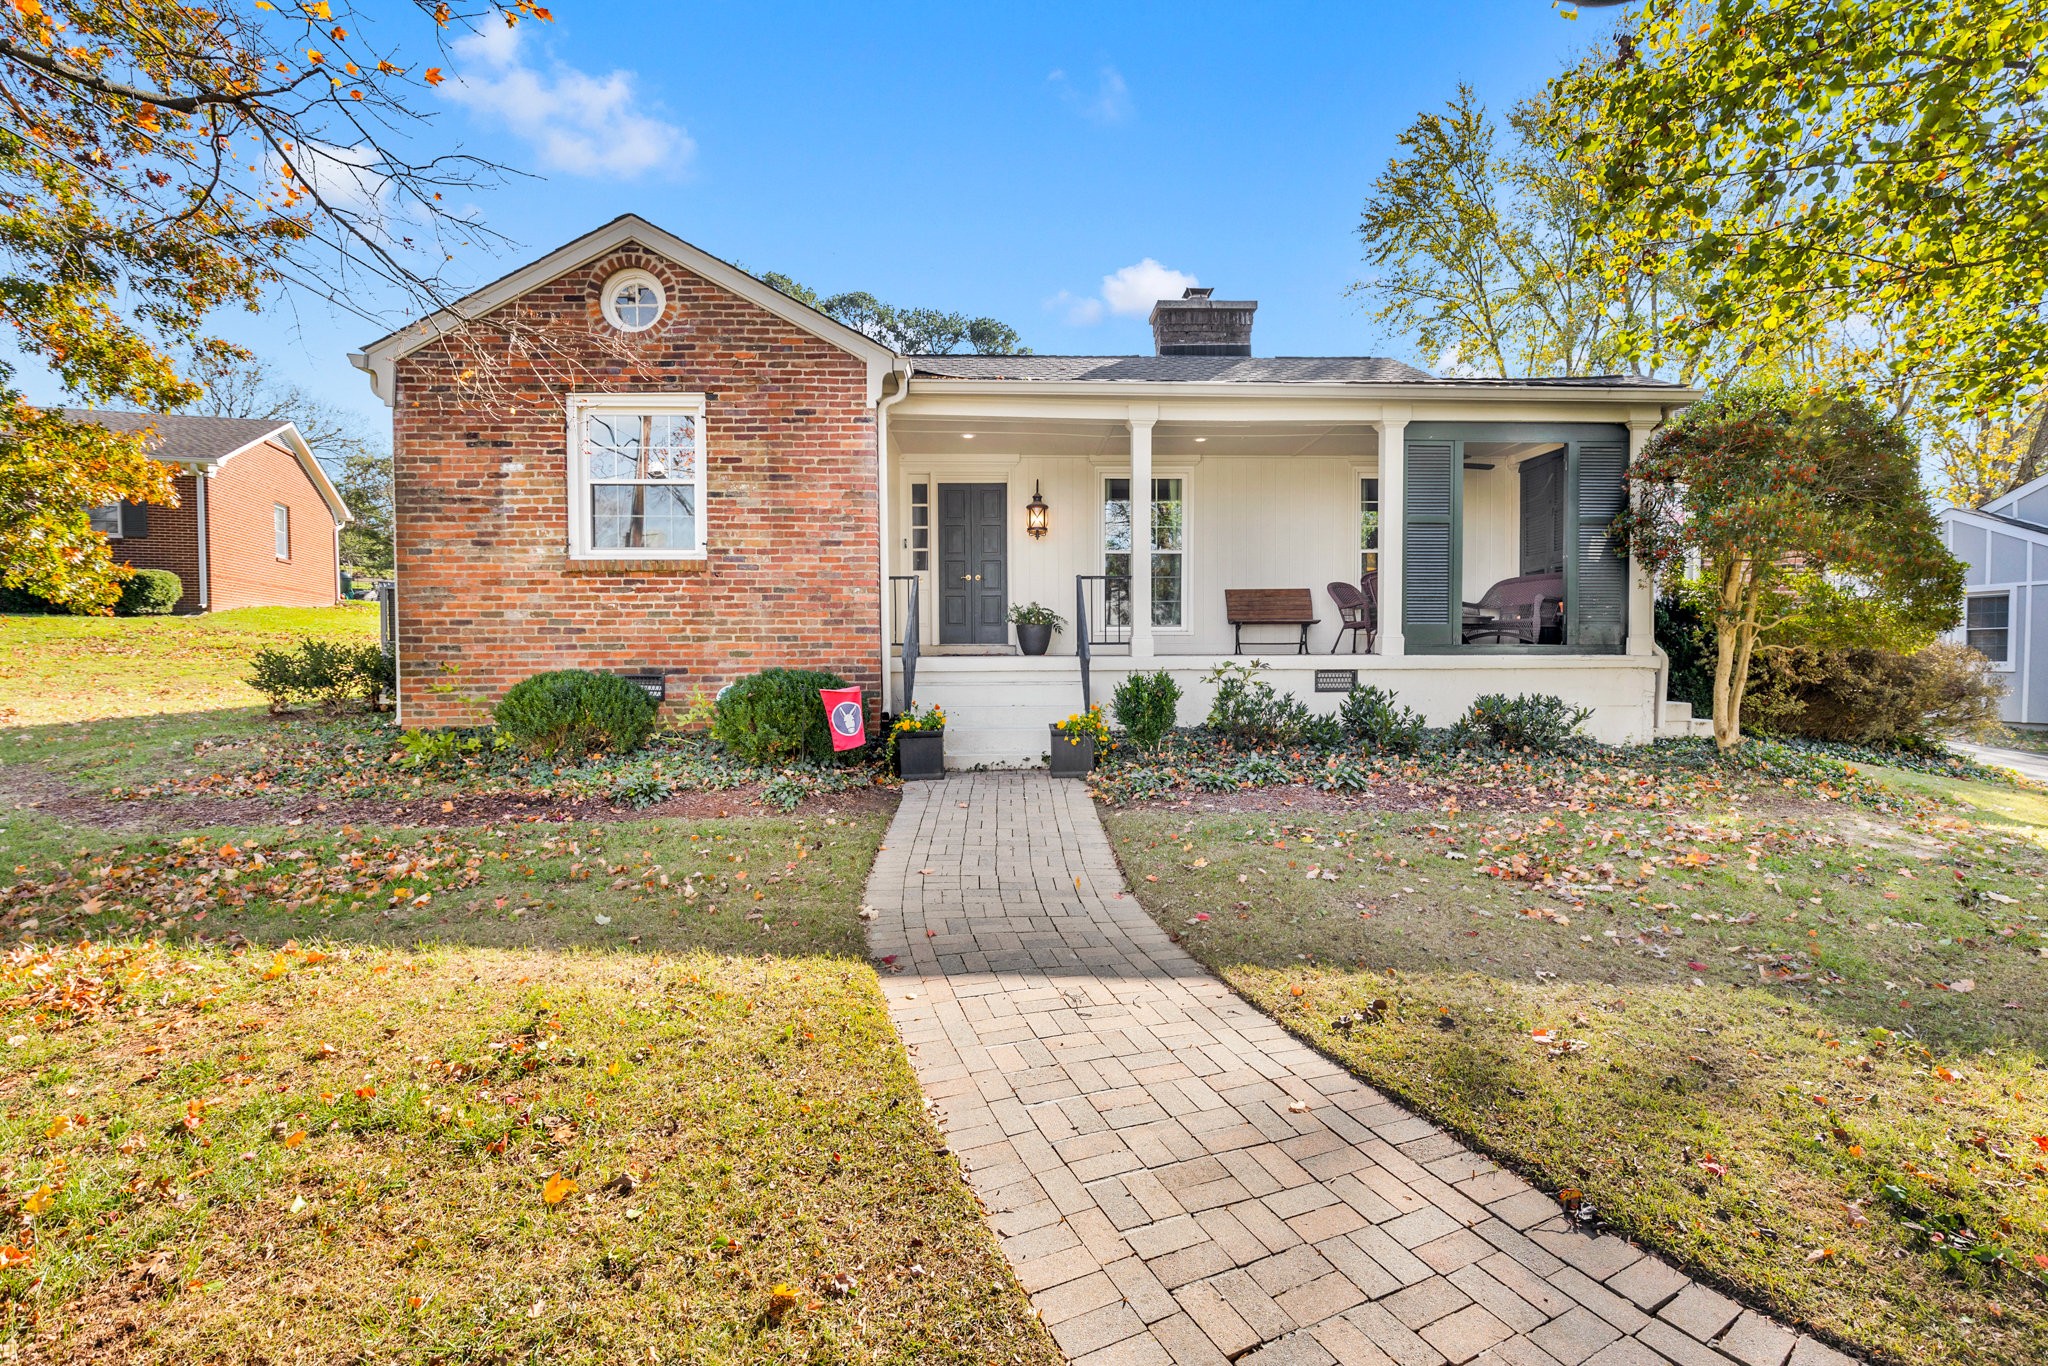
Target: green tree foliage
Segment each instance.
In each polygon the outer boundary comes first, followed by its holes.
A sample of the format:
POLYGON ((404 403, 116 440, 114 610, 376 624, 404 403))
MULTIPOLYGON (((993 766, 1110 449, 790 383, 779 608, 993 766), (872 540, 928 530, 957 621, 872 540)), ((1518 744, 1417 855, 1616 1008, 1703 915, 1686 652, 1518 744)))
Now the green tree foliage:
POLYGON ((1919 478, 1917 452, 1903 424, 1849 390, 1814 396, 1781 387, 1732 388, 1691 409, 1653 437, 1630 471, 1630 507, 1616 523, 1638 556, 1659 571, 1674 573, 1695 556, 1706 580, 1716 643, 1712 717, 1718 746, 1739 744, 1742 696, 1757 642, 1781 631, 1817 646, 1919 649, 1958 620, 1964 568, 1945 548, 1919 478))
MULTIPOLYGON (((402 152, 420 122, 417 100, 442 75, 366 39, 347 0, 220 8, 175 0, 13 0, 0 10, 0 309, 19 351, 46 366, 74 398, 171 412, 195 400, 200 388, 174 357, 189 350, 222 357, 237 349, 205 335, 207 317, 224 306, 260 307, 270 288, 286 281, 352 309, 349 281, 368 274, 427 306, 446 302, 436 274, 454 244, 489 235, 471 216, 443 209, 443 192, 469 189, 496 169, 474 158, 402 152)), ((117 598, 122 574, 87 522, 89 508, 118 499, 170 502, 169 470, 143 456, 148 433, 119 434, 31 409, 0 367, 0 581, 81 610, 102 610, 117 598)), ((547 17, 531 0, 412 1, 436 41, 451 26, 547 17)))
POLYGON ((2048 382, 2048 311, 2043 311, 2048 232, 2048 78, 2048 9, 2037 0, 1648 0, 1628 18, 1612 52, 1587 60, 1552 84, 1552 99, 1586 113, 1577 144, 1586 182, 1606 207, 1607 259, 1615 270, 1652 265, 1695 284, 1686 308, 1631 320, 1625 349, 1696 368, 1716 357, 1743 363, 1826 326, 1882 334, 1900 413, 1920 394, 1957 413, 2007 413, 2048 382))
POLYGON ((1467 85, 1442 110, 1424 113, 1396 139, 1401 149, 1371 186, 1359 228, 1371 274, 1352 288, 1375 303, 1373 318, 1415 338, 1426 358, 1468 373, 1505 376, 1610 373, 1628 367, 1631 328, 1670 307, 1668 282, 1641 270, 1608 271, 1599 229, 1601 205, 1567 160, 1572 117, 1546 97, 1513 108, 1502 129, 1467 85))
POLYGON ((783 274, 771 271, 762 277, 765 283, 878 342, 904 354, 927 355, 951 354, 963 350, 977 354, 1029 354, 1016 330, 996 319, 925 308, 897 308, 862 290, 825 296, 783 274))

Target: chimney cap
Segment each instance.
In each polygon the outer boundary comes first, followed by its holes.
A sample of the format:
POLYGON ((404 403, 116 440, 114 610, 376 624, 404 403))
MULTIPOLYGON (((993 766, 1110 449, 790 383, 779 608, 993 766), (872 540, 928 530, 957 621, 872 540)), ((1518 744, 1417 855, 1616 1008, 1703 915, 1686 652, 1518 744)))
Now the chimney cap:
POLYGON ((1184 289, 1182 298, 1186 300, 1201 299, 1210 299, 1214 293, 1214 287, 1189 286, 1184 289))

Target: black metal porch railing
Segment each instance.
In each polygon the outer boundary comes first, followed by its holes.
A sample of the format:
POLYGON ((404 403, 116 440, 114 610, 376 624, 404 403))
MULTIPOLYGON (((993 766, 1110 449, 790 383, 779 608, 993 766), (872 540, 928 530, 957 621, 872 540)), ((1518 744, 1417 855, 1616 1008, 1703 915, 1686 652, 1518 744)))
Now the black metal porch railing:
POLYGON ((1128 646, 1130 642, 1130 582, 1128 576, 1078 575, 1076 581, 1075 628, 1084 710, 1092 704, 1091 660, 1095 646, 1128 646))
POLYGON ((909 711, 913 702, 916 667, 920 651, 920 617, 919 578, 915 575, 889 576, 892 626, 891 646, 900 648, 904 681, 902 704, 905 712, 909 711))

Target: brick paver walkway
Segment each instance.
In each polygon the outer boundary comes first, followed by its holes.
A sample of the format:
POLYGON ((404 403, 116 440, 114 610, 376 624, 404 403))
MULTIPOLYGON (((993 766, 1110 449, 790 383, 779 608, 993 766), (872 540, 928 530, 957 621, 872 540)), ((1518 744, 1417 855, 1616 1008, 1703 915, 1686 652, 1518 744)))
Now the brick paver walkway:
POLYGON ((1239 999, 1173 944, 1127 893, 1084 787, 1034 774, 976 774, 909 786, 869 882, 872 950, 899 970, 883 978, 890 1009, 947 1136, 1022 1282, 1066 1356, 1086 1366, 1216 1363, 1541 1366, 1844 1366, 1850 1359, 1731 1302, 1620 1239, 1573 1232, 1555 1202, 1357 1081, 1239 999))

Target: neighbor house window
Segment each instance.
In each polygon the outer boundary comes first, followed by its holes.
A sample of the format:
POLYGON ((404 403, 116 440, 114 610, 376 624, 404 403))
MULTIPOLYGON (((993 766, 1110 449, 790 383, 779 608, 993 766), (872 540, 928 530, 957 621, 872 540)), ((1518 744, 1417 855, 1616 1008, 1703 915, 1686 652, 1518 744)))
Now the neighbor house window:
POLYGON ((929 569, 930 519, 929 486, 928 482, 913 482, 910 487, 910 544, 912 552, 912 569, 918 573, 929 569))
POLYGON ((2003 664, 2009 661, 2010 594, 2001 593, 1970 596, 1967 601, 1965 626, 1967 645, 1994 663, 2003 664))
POLYGON ((290 558, 289 508, 282 504, 274 504, 273 511, 274 550, 275 558, 282 561, 290 558))
POLYGON ((1360 481, 1360 550, 1361 556, 1360 565, 1361 579, 1377 572, 1379 557, 1379 480, 1375 477, 1363 477, 1360 481))
POLYGON ((703 554, 702 397, 606 396, 581 396, 571 401, 572 548, 578 556, 600 558, 690 558, 703 554))
MULTIPOLYGON (((1152 479, 1152 625, 1174 629, 1184 624, 1186 583, 1184 482, 1180 477, 1152 479)), ((1131 480, 1127 477, 1112 477, 1105 480, 1104 513, 1104 575, 1127 579, 1130 573, 1131 529, 1131 480)), ((1129 625, 1128 620, 1116 620, 1119 610, 1113 598, 1108 609, 1112 625, 1129 625)))
POLYGON ((111 539, 117 539, 123 537, 122 510, 119 501, 89 510, 89 521, 91 530, 111 539))

